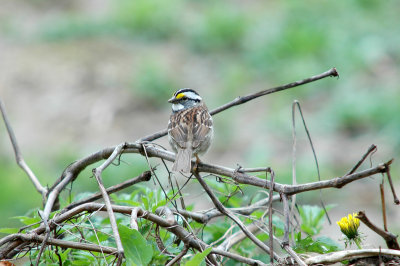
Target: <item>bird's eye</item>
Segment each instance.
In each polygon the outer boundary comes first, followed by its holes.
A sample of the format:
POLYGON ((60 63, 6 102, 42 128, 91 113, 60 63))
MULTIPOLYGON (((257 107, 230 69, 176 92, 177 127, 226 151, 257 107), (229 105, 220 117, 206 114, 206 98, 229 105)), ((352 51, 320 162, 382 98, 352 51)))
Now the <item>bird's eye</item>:
POLYGON ((181 98, 181 100, 185 100, 189 99, 185 96, 181 98))

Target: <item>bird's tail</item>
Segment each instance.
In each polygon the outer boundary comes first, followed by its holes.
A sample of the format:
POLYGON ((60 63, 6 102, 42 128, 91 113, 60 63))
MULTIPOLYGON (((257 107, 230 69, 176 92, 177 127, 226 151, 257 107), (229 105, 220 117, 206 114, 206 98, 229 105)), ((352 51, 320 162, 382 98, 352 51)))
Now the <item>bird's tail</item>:
POLYGON ((174 163, 172 169, 173 172, 177 172, 190 173, 191 169, 191 159, 192 153, 191 149, 178 149, 177 155, 174 163))

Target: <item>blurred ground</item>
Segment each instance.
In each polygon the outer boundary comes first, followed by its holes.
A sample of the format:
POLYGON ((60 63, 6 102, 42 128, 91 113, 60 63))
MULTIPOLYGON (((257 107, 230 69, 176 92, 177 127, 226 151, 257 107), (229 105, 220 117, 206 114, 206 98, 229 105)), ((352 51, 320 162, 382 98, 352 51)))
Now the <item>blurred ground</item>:
MULTIPOLYGON (((348 3, 285 3, 254 1, 219 2, 174 0, 166 2, 158 0, 78 1, 56 2, 46 0, 24 1, 0 1, 0 94, 26 160, 44 183, 52 184, 70 162, 97 150, 126 141, 132 141, 166 127, 171 107, 166 101, 176 88, 189 87, 197 89, 212 109, 238 96, 305 78, 336 67, 341 75, 340 79, 330 78, 253 101, 215 116, 215 142, 204 160, 231 167, 239 164, 247 167, 272 166, 280 183, 291 182, 291 104, 295 98, 301 103, 319 159, 323 179, 344 175, 373 142, 379 150, 372 158, 373 165, 394 158, 393 177, 398 189, 399 185, 400 107, 400 56, 398 44, 400 40, 399 3, 394 1, 377 2, 367 1, 348 3)), ((16 165, 5 128, 0 125, 0 211, 5 218, 20 215, 40 205, 40 197, 16 165), (19 196, 23 187, 24 197, 19 196)), ((328 190, 323 192, 326 202, 338 204, 331 215, 334 222, 349 213, 361 210, 373 213, 375 223, 380 223, 379 176, 352 183, 341 190, 328 190)), ((317 180, 312 156, 303 131, 298 127, 298 182, 317 180)), ((400 213, 387 193, 389 228, 398 234, 400 227, 393 222, 399 219, 400 213)), ((300 204, 318 204, 317 192, 297 197, 300 204)), ((79 186, 82 191, 96 189, 88 174, 83 176, 79 186)), ((15 226, 15 220, 2 219, 0 226, 15 226)), ((132 176, 146 166, 135 161, 141 167, 128 173, 132 176)), ((165 138, 156 142, 169 148, 165 138)), ((339 231, 334 225, 326 230, 339 231)))

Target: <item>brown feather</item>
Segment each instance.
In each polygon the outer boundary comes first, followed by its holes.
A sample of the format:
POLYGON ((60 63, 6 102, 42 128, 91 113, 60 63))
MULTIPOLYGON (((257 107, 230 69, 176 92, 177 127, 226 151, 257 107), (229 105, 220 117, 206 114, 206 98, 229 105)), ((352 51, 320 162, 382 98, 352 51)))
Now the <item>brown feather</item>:
POLYGON ((191 108, 184 109, 178 112, 172 113, 168 126, 168 130, 169 140, 171 145, 177 154, 172 171, 181 171, 187 173, 189 173, 191 169, 191 157, 194 155, 205 153, 210 145, 213 132, 212 125, 212 119, 205 104, 202 103, 191 108))

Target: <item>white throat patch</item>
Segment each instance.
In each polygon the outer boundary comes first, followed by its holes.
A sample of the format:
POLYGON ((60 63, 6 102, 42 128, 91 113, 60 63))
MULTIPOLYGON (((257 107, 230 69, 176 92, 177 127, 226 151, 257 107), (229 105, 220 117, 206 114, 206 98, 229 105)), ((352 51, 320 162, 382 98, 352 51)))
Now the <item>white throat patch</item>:
POLYGON ((174 104, 172 104, 172 110, 175 112, 179 111, 185 108, 184 107, 182 104, 176 103, 174 104))

